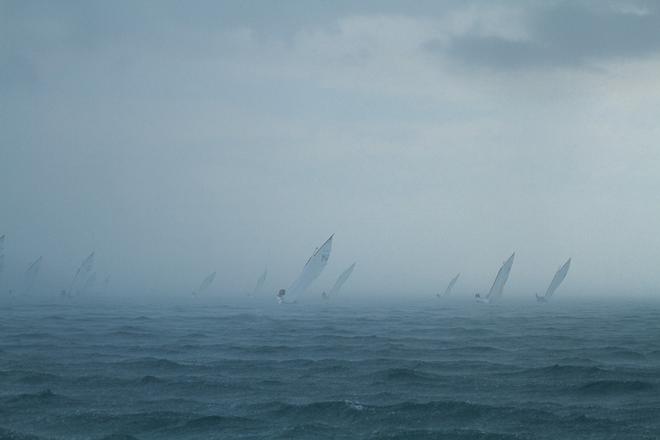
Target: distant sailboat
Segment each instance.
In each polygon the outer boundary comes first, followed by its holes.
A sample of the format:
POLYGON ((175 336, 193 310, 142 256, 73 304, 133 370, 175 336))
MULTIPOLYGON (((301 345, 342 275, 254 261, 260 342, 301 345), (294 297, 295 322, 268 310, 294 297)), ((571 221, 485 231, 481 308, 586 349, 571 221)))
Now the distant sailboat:
POLYGON ((195 296, 202 293, 208 289, 208 288, 213 282, 215 278, 216 274, 215 270, 214 272, 208 275, 201 283, 197 290, 192 292, 192 295, 195 296))
POLYGON ((265 283, 267 276, 267 268, 265 268, 264 271, 257 280, 256 284, 253 290, 248 296, 253 296, 258 294, 262 289, 265 283))
POLYGON ((487 296, 483 299, 478 293, 475 296, 478 302, 487 303, 492 303, 498 300, 502 295, 504 287, 508 279, 515 257, 515 251, 503 264, 500 269, 487 296))
POLYGON ((327 264, 329 259, 332 247, 333 234, 325 241, 321 247, 316 249, 312 256, 308 260, 299 276, 292 284, 289 288, 288 291, 283 289, 278 293, 278 299, 281 298, 283 303, 284 295, 289 294, 289 296, 296 296, 305 292, 311 284, 321 273, 327 264))
POLYGON ((459 277, 460 277, 460 273, 459 273, 450 281, 443 294, 438 293, 437 296, 440 297, 447 297, 451 292, 459 277))
POLYGON ((23 290, 24 294, 29 294, 31 291, 34 285, 39 273, 42 261, 42 257, 41 256, 30 264, 26 271, 24 275, 24 288, 23 290))
POLYGON ((570 268, 571 258, 569 258, 557 271, 554 276, 544 295, 540 296, 536 294, 537 301, 545 303, 550 299, 561 284, 564 280, 570 268))
POLYGON ((355 267, 356 263, 351 264, 344 272, 342 272, 335 282, 335 283, 328 293, 324 291, 322 294, 323 299, 328 299, 334 296, 339 292, 341 288, 348 279, 352 273, 355 267))
POLYGON ((94 266, 95 256, 95 252, 93 252, 85 258, 77 270, 71 282, 68 290, 63 290, 61 294, 65 297, 71 297, 72 295, 81 293, 84 289, 82 289, 89 281, 89 277, 93 270, 94 266), (83 286, 79 286, 81 282, 83 286))

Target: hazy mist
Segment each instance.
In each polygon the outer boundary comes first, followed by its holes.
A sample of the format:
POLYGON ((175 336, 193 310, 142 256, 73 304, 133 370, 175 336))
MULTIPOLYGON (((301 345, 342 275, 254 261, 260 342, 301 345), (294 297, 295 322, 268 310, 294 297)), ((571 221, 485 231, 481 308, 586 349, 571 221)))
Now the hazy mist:
POLYGON ((335 233, 331 260, 309 294, 316 298, 355 260, 358 265, 341 295, 423 297, 440 292, 457 272, 463 273, 452 294, 459 297, 487 291, 501 263, 515 250, 516 258, 504 297, 530 297, 544 290, 558 267, 570 256, 574 265, 557 297, 612 294, 628 297, 660 295, 660 4, 650 1, 512 2, 508 1, 384 2, 340 2, 0 1, 0 235, 6 234, 5 265, 0 291, 19 285, 29 264, 43 255, 43 265, 32 294, 55 295, 69 284, 82 260, 94 250, 100 278, 111 274, 110 296, 188 296, 214 270, 218 274, 206 297, 238 297, 250 292, 266 266, 268 270, 264 298, 289 285, 317 246, 335 233))

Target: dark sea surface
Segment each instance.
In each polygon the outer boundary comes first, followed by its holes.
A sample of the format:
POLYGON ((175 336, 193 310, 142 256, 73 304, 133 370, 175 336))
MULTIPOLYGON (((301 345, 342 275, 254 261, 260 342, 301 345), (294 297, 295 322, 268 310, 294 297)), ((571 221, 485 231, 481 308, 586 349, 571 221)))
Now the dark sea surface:
POLYGON ((270 307, 254 305, 216 306, 18 305, 0 308, 0 439, 500 439, 660 439, 660 303, 579 303, 477 305, 430 302, 410 305, 360 306, 305 304, 270 307))

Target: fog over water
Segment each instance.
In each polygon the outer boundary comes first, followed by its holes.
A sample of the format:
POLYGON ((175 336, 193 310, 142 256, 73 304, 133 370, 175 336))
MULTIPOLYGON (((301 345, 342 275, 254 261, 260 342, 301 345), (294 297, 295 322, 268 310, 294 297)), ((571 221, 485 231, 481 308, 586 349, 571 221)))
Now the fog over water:
POLYGON ((0 0, 0 440, 327 439, 589 440, 657 438, 660 427, 660 2, 649 0, 533 0, 346 1, 0 0))
POLYGON ((44 261, 30 296, 54 298, 68 286, 84 258, 95 251, 98 282, 111 275, 108 297, 185 298, 212 272, 218 272, 204 297, 239 298, 250 292, 266 266, 268 271, 263 298, 289 286, 315 248, 335 233, 331 260, 309 293, 316 299, 354 260, 358 264, 343 293, 365 301, 378 297, 425 298, 443 290, 455 273, 462 272, 453 294, 460 298, 487 291, 501 263, 515 250, 516 257, 504 298, 533 299, 534 292, 543 292, 559 266, 571 256, 574 264, 556 299, 587 298, 604 295, 634 299, 660 296, 660 125, 660 5, 650 1, 511 2, 507 1, 381 2, 178 2, 170 1, 62 2, 1 0, 0 5, 0 235, 6 234, 4 271, 0 278, 0 290, 19 290, 27 267, 41 255, 44 261))

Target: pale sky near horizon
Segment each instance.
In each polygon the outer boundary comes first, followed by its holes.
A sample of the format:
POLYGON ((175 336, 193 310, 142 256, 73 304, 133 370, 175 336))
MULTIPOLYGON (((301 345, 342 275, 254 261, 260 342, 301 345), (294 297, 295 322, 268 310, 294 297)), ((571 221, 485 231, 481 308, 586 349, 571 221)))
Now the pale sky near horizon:
POLYGON ((0 1, 0 234, 7 234, 6 254, 9 279, 19 280, 29 261, 44 255, 43 288, 65 285, 82 259, 95 249, 100 271, 111 273, 115 289, 129 291, 168 291, 188 293, 210 272, 218 270, 214 294, 249 291, 266 265, 269 291, 289 285, 314 249, 335 232, 331 261, 312 292, 327 289, 344 268, 358 261, 349 289, 361 294, 428 295, 442 289, 457 272, 463 273, 456 292, 487 291, 500 264, 515 250, 517 255, 507 290, 512 297, 542 292, 561 263, 573 256, 573 265, 564 287, 567 295, 614 293, 630 297, 660 294, 660 1, 433 1, 411 2, 235 1, 0 1))

